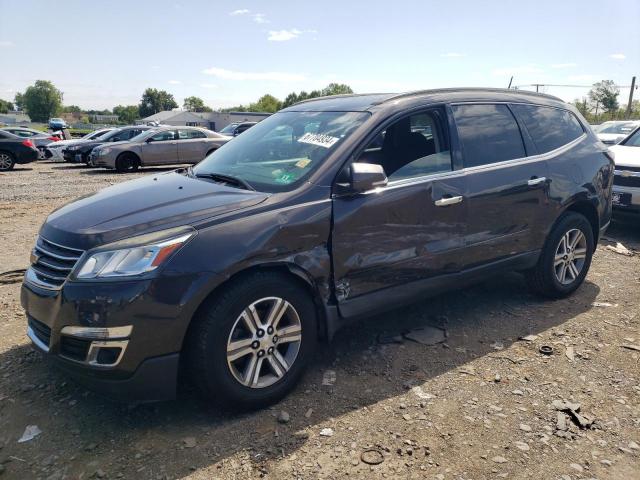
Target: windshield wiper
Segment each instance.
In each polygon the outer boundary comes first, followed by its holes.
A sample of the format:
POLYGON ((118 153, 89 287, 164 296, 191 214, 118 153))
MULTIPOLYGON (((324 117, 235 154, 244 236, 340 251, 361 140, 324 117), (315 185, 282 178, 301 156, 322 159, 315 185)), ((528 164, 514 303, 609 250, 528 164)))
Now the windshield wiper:
MULTIPOLYGON (((216 173, 199 173, 194 176, 198 178, 203 178, 210 179, 216 181, 221 181, 236 187, 252 191, 256 191, 256 189, 243 179, 236 177, 224 174, 216 173)), ((193 175, 193 172, 190 168, 189 174, 193 175)))

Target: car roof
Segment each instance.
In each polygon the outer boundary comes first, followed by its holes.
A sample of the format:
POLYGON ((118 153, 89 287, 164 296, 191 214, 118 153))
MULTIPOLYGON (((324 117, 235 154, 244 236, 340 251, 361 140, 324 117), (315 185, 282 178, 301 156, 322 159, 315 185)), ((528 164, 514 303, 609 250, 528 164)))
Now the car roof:
POLYGON ((366 111, 393 106, 400 104, 407 106, 429 103, 476 101, 534 103, 552 106, 566 106, 565 102, 554 96, 521 90, 507 89, 477 88, 447 88, 441 89, 424 90, 401 93, 384 93, 340 95, 325 97, 320 97, 299 102, 282 111, 366 111))

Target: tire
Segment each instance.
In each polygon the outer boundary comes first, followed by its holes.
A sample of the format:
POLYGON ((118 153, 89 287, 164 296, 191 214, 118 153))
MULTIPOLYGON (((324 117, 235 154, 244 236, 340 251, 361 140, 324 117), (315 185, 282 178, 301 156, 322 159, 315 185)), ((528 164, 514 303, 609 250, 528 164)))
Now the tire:
POLYGON ((36 148, 38 149, 38 159, 39 161, 44 160, 46 160, 46 152, 45 147, 41 146, 36 148))
POLYGON ((8 171, 13 169, 15 165, 15 160, 14 156, 10 153, 5 151, 0 151, 0 171, 8 171))
POLYGON ((536 266, 525 273, 528 285, 534 292, 549 298, 564 298, 573 293, 583 282, 588 272, 595 247, 593 231, 590 222, 583 215, 573 212, 565 212, 559 218, 548 236, 536 266), (568 243, 570 249, 565 249, 568 243))
POLYGON ((204 158, 208 157, 210 155, 218 149, 215 148, 210 150, 206 153, 206 154, 204 158))
POLYGON ((236 410, 251 410, 267 406, 278 401, 294 388, 314 353, 317 339, 317 323, 315 306, 307 291, 300 285, 283 274, 271 272, 259 272, 229 285, 206 304, 197 315, 190 329, 186 344, 186 359, 192 381, 206 398, 222 406, 236 410), (242 317, 253 304, 264 329, 254 328, 252 334, 247 322, 242 317), (274 306, 279 306, 284 313, 273 331, 267 328, 268 314, 274 306), (243 346, 235 351, 237 358, 232 359, 234 352, 228 353, 229 342, 244 342, 243 346), (252 386, 249 372, 258 370, 252 386), (300 341, 292 341, 299 327, 300 341), (252 362, 260 367, 251 370, 252 362), (276 298, 283 301, 279 305, 276 298))
POLYGON ((118 173, 133 172, 137 171, 139 167, 139 163, 138 158, 134 154, 128 153, 122 153, 116 160, 116 170, 118 173))

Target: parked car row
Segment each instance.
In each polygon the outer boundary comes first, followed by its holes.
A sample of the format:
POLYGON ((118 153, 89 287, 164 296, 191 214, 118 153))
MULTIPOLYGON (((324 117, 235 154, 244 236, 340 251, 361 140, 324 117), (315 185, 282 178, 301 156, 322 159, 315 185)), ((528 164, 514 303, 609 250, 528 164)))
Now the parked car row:
POLYGON ((38 156, 39 159, 44 159, 46 154, 44 148, 53 143, 60 141, 60 137, 52 133, 43 132, 38 130, 20 126, 12 126, 10 127, 5 127, 1 129, 3 132, 7 132, 22 138, 28 138, 38 150, 39 155, 38 156))
POLYGON ((594 127, 594 130, 600 141, 608 145, 614 145, 619 143, 625 138, 636 128, 640 126, 640 121, 608 121, 594 127))
POLYGON ((49 146, 46 153, 47 158, 73 163, 84 163, 90 166, 114 169, 119 172, 133 171, 141 167, 156 165, 187 164, 196 164, 233 137, 197 127, 154 126, 137 125, 118 128, 109 128, 96 131, 80 139, 60 142, 49 146))
POLYGON ((609 148, 615 154, 615 165, 612 201, 614 209, 618 212, 630 213, 640 215, 640 124, 629 135, 616 145, 609 148))
POLYGON ((32 162, 38 159, 39 155, 39 151, 31 139, 21 137, 4 130, 0 130, 0 171, 7 171, 13 169, 16 164, 24 164, 32 162))

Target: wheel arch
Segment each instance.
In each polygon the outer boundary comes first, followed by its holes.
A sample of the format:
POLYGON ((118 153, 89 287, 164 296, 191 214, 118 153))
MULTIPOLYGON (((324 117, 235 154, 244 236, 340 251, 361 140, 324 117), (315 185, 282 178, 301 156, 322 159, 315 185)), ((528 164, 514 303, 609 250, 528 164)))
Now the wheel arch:
POLYGON ((138 166, 142 166, 142 160, 140 156, 135 152, 131 150, 127 150, 118 154, 116 158, 116 164, 117 166, 117 161, 121 158, 126 155, 130 155, 136 158, 136 160, 138 164, 138 166))
POLYGON ((217 284, 204 293, 203 297, 193 311, 193 313, 189 319, 182 341, 182 347, 184 348, 186 342, 189 337, 189 333, 194 323, 194 319, 215 300, 218 295, 231 285, 259 272, 272 272, 279 273, 287 277, 307 291, 316 308, 318 333, 318 337, 325 340, 328 336, 327 331, 330 329, 327 312, 323 303, 317 283, 313 279, 311 275, 298 265, 290 262, 269 262, 261 264, 250 266, 235 272, 222 282, 217 284))
POLYGON ((598 242, 600 233, 600 220, 597 208, 594 203, 586 199, 578 199, 566 206, 562 213, 569 212, 574 212, 583 215, 589 222, 592 228, 594 241, 595 245, 598 242))

